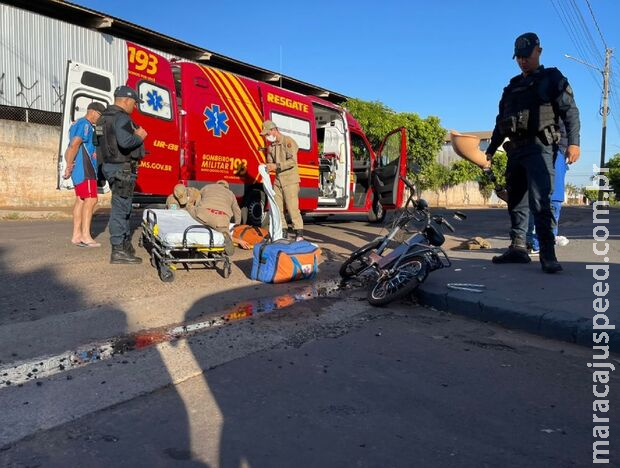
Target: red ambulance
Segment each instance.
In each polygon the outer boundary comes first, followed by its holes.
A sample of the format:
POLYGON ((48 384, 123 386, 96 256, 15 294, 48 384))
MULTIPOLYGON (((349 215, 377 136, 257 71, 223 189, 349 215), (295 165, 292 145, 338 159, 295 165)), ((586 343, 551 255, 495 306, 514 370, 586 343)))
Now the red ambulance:
MULTIPOLYGON (((274 121, 282 133, 295 139, 299 146, 298 163, 301 178, 299 204, 301 212, 322 216, 346 213, 367 213, 371 221, 383 220, 386 210, 401 206, 404 187, 398 176, 406 173, 406 137, 404 129, 398 129, 388 134, 377 152, 373 151, 359 123, 342 107, 317 97, 304 95, 272 85, 185 60, 170 60, 138 44, 127 42, 127 84, 137 90, 144 102, 138 105, 131 118, 149 133, 145 143, 147 155, 140 163, 134 202, 141 203, 163 200, 178 182, 197 188, 224 178, 238 198, 247 223, 262 224, 267 208, 257 165, 265 162, 265 140, 259 135, 264 118, 274 121)), ((111 73, 74 62, 68 63, 64 126, 83 115, 89 102, 96 100, 111 104, 116 81, 111 73)), ((65 127, 62 133, 64 139, 67 132, 65 127)), ((67 148, 64 140, 60 148, 67 148)))

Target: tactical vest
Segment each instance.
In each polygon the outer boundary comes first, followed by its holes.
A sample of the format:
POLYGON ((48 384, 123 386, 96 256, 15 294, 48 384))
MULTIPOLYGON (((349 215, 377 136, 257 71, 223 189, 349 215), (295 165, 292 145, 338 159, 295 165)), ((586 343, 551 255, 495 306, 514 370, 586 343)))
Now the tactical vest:
POLYGON ((541 70, 524 78, 520 76, 513 78, 505 89, 499 124, 502 136, 515 140, 543 135, 547 137, 551 135, 553 139, 559 138, 558 126, 549 91, 551 83, 551 72, 554 68, 541 70))
POLYGON ((97 155, 99 163, 122 163, 131 162, 131 154, 126 154, 126 151, 122 151, 117 142, 114 125, 117 119, 123 111, 119 107, 109 106, 104 112, 98 120, 95 128, 97 151, 97 155))

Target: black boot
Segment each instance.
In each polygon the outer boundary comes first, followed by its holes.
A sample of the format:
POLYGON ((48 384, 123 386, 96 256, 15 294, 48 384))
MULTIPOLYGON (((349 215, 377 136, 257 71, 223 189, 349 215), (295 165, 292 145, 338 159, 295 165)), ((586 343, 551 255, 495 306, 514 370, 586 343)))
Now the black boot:
POLYGON ((540 252, 540 261, 543 272, 551 274, 558 272, 563 271, 563 269, 561 265, 556 258, 554 246, 553 244, 549 245, 541 245, 540 252))
POLYGON ((300 229, 295 231, 296 235, 295 237, 295 241, 300 241, 304 240, 303 234, 303 230, 300 229))
POLYGON ((521 241, 517 239, 512 242, 507 251, 500 255, 492 257, 492 262, 497 264, 514 263, 527 263, 532 262, 527 252, 526 246, 525 242, 521 241))
POLYGON ((123 249, 130 255, 135 257, 136 251, 132 244, 130 239, 125 239, 123 242, 123 249))
POLYGON ((117 245, 112 245, 112 251, 110 261, 111 264, 138 264, 142 263, 142 259, 131 254, 126 250, 124 243, 117 245))

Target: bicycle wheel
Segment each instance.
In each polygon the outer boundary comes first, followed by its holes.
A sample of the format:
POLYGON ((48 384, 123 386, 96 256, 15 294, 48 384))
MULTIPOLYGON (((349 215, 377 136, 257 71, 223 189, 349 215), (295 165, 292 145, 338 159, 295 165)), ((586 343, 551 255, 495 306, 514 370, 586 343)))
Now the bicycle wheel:
POLYGON ((374 306, 384 306, 395 300, 412 293, 424 280, 428 273, 428 269, 426 261, 421 257, 412 257, 401 264, 392 275, 382 277, 372 286, 367 295, 368 302, 374 306))
POLYGON ((352 253, 348 259, 344 261, 340 268, 339 273, 342 278, 346 280, 354 277, 358 275, 368 267, 368 263, 363 258, 371 251, 377 248, 380 244, 381 240, 376 240, 369 243, 352 253))

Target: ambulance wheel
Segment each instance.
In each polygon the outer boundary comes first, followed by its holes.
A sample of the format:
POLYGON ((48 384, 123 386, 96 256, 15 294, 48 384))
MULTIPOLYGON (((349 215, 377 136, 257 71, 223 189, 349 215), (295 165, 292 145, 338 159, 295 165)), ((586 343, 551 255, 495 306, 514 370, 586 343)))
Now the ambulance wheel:
POLYGON ((252 190, 248 196, 246 203, 242 210, 242 219, 245 215, 246 221, 245 223, 253 226, 263 226, 266 218, 266 196, 264 192, 260 190, 252 190))
POLYGON ((368 213, 368 221, 372 223, 380 223, 384 221, 386 216, 386 211, 380 202, 373 202, 372 206, 368 213))
POLYGON ((174 273, 171 269, 166 266, 162 264, 159 268, 158 273, 159 271, 159 277, 162 282, 166 282, 166 283, 174 281, 174 273))

